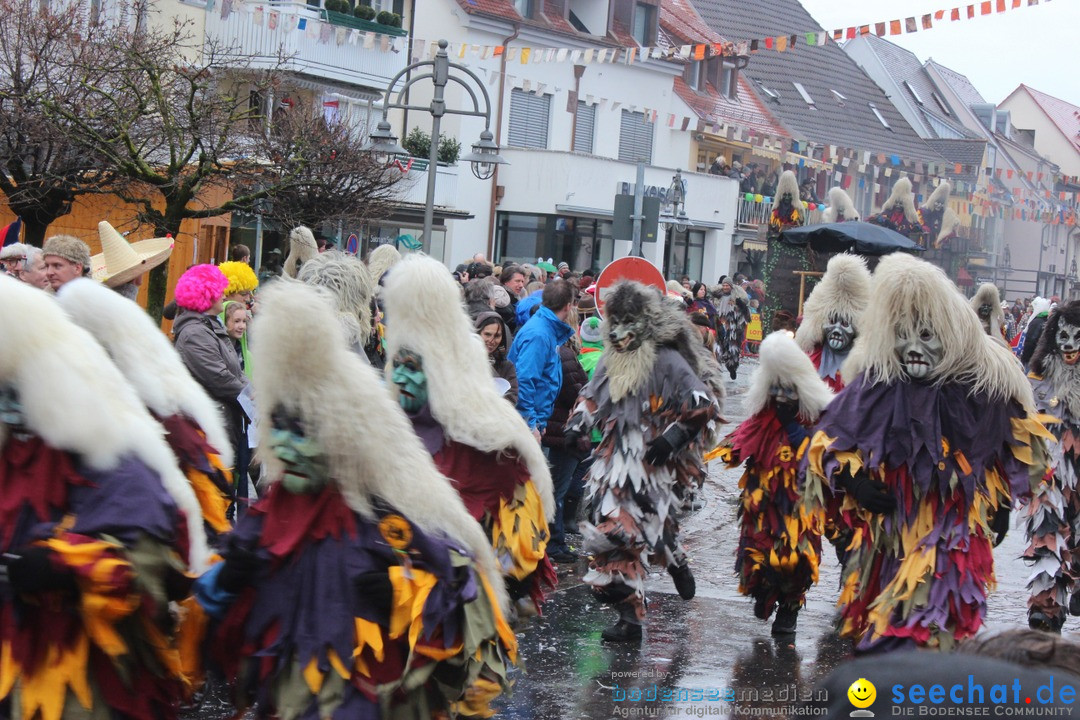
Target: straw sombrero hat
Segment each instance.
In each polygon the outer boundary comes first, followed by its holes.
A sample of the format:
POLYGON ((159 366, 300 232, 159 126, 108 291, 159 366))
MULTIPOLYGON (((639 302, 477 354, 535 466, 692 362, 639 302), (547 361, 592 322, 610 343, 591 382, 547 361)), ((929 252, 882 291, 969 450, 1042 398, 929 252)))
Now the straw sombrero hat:
POLYGON ((101 221, 98 226, 102 252, 91 257, 92 278, 110 287, 116 287, 131 281, 154 268, 169 258, 173 249, 174 241, 172 237, 156 238, 130 243, 107 222, 101 221))

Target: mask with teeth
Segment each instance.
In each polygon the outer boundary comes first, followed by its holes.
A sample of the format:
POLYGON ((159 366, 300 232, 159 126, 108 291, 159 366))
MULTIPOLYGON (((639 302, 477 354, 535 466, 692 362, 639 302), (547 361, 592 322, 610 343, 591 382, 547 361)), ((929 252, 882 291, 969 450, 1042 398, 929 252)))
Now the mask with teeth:
POLYGON ((608 338, 612 348, 617 352, 624 352, 636 350, 641 344, 645 334, 646 326, 644 319, 640 318, 627 319, 613 317, 610 321, 608 338))
POLYGON ((928 379, 936 366, 942 361, 944 354, 943 343, 931 327, 922 326, 914 334, 909 336, 905 330, 898 330, 894 346, 904 371, 912 380, 921 381, 928 379))
POLYGON ((419 354, 403 349, 399 350, 393 361, 392 381, 399 389, 399 403, 404 410, 409 413, 417 413, 428 401, 428 391, 426 374, 423 368, 423 361, 419 354))
POLYGON ((840 318, 832 314, 828 321, 823 326, 823 336, 830 349, 835 353, 843 353, 850 349, 855 337, 855 330, 849 321, 840 318))
POLYGON ((1080 357, 1080 327, 1062 321, 1059 325, 1055 338, 1057 349, 1064 364, 1071 366, 1075 365, 1080 357))

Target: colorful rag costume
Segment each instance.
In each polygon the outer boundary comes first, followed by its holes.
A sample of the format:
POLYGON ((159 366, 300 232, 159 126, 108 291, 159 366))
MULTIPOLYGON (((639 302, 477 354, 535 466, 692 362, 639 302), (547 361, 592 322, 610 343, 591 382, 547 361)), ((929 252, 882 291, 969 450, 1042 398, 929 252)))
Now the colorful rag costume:
POLYGON ((713 444, 723 394, 714 364, 684 312, 673 304, 663 303, 656 292, 637 283, 627 282, 618 284, 605 303, 604 337, 605 351, 588 385, 584 388, 566 426, 568 442, 599 427, 602 436, 586 480, 585 492, 592 509, 590 522, 582 523, 585 550, 594 555, 584 579, 603 600, 620 605, 620 620, 604 637, 623 640, 640 637, 640 625, 645 613, 644 578, 651 564, 666 568, 674 575, 681 595, 688 600, 695 592, 673 511, 681 505, 680 490, 693 488, 704 474, 701 454, 713 444))
POLYGON ((783 230, 803 225, 806 221, 805 207, 800 198, 797 178, 793 171, 787 170, 780 175, 773 205, 770 215, 768 231, 769 239, 777 238, 783 230))
POLYGON ((45 720, 96 717, 149 720, 175 717, 185 686, 174 641, 175 621, 169 605, 188 593, 187 566, 201 571, 208 558, 197 502, 162 438, 160 429, 94 339, 67 319, 54 301, 35 288, 0 277, 0 340, 7 359, 0 385, 0 539, 6 582, 0 584, 0 699, 11 699, 14 717, 45 720))
POLYGON ((807 513, 838 506, 838 524, 852 531, 841 576, 841 633, 857 640, 859 650, 883 650, 911 644, 948 650, 980 629, 986 612, 986 594, 994 586, 992 542, 1005 534, 1011 502, 1041 484, 1047 471, 1046 430, 1034 416, 1030 390, 1009 351, 986 336, 961 295, 938 268, 900 253, 883 258, 874 277, 870 303, 862 319, 862 335, 847 363, 854 373, 823 415, 810 442, 804 501, 807 513))
POLYGON ((715 454, 731 468, 746 464, 739 486, 741 491, 738 514, 740 530, 735 569, 739 579, 739 592, 755 599, 754 616, 766 620, 779 605, 773 634, 793 634, 798 611, 804 603, 806 590, 817 582, 824 514, 820 509, 808 509, 800 503, 804 467, 803 458, 809 442, 809 430, 833 396, 814 370, 809 360, 785 331, 770 334, 760 345, 760 363, 753 376, 747 402, 752 415, 724 440, 715 454))
POLYGON ((1073 616, 1080 614, 1080 490, 1077 483, 1080 466, 1080 373, 1077 362, 1080 357, 1080 302, 1073 301, 1051 312, 1031 361, 1031 380, 1037 410, 1047 418, 1047 426, 1057 440, 1050 447, 1053 475, 1038 486, 1023 510, 1026 536, 1029 544, 1024 556, 1033 571, 1029 579, 1029 624, 1034 628, 1060 632, 1065 620, 1066 607, 1073 616))
POLYGON ((868 301, 871 277, 864 260, 859 255, 839 254, 829 260, 825 274, 804 303, 802 321, 795 335, 796 342, 810 357, 819 375, 835 393, 841 390, 844 384, 840 371, 858 335, 860 318, 868 301))
POLYGON ((926 203, 920 210, 922 220, 927 229, 928 236, 933 242, 933 248, 939 249, 950 240, 957 236, 956 229, 961 223, 961 219, 955 211, 948 207, 947 203, 952 187, 948 181, 942 180, 928 198, 926 203))
POLYGON ((884 204, 880 213, 868 217, 867 221, 893 230, 908 237, 916 242, 921 243, 929 232, 920 210, 915 207, 915 198, 912 188, 911 182, 906 176, 896 182, 889 197, 884 204))
POLYGON ((713 303, 716 309, 717 321, 718 345, 720 353, 720 362, 727 368, 732 379, 735 379, 742 355, 742 346, 745 338, 746 328, 750 320, 750 312, 747 293, 741 288, 724 279, 719 286, 712 289, 713 303))
POLYGON ((417 255, 397 264, 381 292, 389 318, 387 379, 391 394, 402 406, 439 471, 450 479, 472 517, 485 529, 514 602, 530 597, 535 607, 518 606, 526 614, 535 612, 543 598, 544 588, 553 588, 557 577, 546 551, 549 536, 548 521, 555 509, 550 471, 541 449, 520 414, 499 394, 486 352, 460 302, 460 291, 442 263, 417 255))
POLYGON ((257 702, 256 717, 320 718, 441 717, 450 712, 484 716, 488 702, 506 688, 506 674, 516 655, 516 640, 501 614, 506 598, 490 546, 447 480, 438 474, 402 412, 381 387, 376 373, 346 345, 327 297, 310 287, 282 283, 267 288, 252 338, 261 359, 255 377, 260 413, 259 434, 271 488, 231 533, 224 559, 196 584, 202 609, 217 621, 212 642, 217 659, 235 684, 237 705, 242 710, 257 702), (321 359, 315 367, 307 361, 312 353, 321 359))

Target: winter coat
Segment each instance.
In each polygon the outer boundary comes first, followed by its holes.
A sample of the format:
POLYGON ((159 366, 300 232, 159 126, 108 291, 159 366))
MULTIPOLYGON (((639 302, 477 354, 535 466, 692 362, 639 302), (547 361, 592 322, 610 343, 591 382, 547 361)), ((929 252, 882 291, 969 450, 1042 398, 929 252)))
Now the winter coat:
POLYGON ((567 342, 558 348, 563 377, 545 433, 542 438, 542 446, 573 450, 573 448, 567 448, 564 436, 564 426, 576 402, 581 389, 588 381, 588 377, 578 358, 578 354, 567 342))
POLYGON ((217 317, 185 309, 180 312, 173 326, 174 341, 175 347, 185 365, 194 378, 221 407, 235 445, 243 435, 243 412, 236 398, 247 384, 235 346, 217 317))
POLYGON ((509 344, 509 334, 505 323, 498 312, 489 310, 477 316, 475 320, 475 327, 478 332, 493 319, 501 322, 503 332, 501 344, 497 350, 488 356, 491 363, 493 374, 506 380, 510 385, 510 389, 505 393, 504 398, 516 406, 518 398, 518 381, 515 366, 506 358, 509 344))
POLYGON ((538 311, 520 329, 514 338, 508 357, 517 370, 519 389, 517 408, 531 429, 542 430, 546 427, 553 408, 555 399, 562 385, 562 370, 558 348, 566 342, 573 333, 573 329, 550 309, 541 305, 538 311))
POLYGON ((1026 368, 1036 348, 1049 313, 1041 313, 1030 320, 1027 327, 1021 355, 1021 360, 1026 368))

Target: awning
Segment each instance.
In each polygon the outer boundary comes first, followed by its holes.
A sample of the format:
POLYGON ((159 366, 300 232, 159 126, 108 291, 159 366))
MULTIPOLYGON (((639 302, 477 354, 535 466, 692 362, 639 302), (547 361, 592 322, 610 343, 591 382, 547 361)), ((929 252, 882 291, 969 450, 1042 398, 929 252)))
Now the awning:
POLYGON ((779 151, 757 146, 753 146, 751 151, 753 155, 755 155, 769 159, 779 160, 781 159, 781 155, 779 151))
POLYGON ((768 245, 766 241, 761 241, 761 240, 746 238, 741 245, 741 248, 745 251, 767 251, 768 245))
POLYGON ((832 170, 833 164, 819 160, 800 154, 788 151, 786 154, 784 162, 797 165, 801 159, 805 165, 815 169, 832 170))
POLYGON ((957 284, 963 286, 968 287, 974 285, 974 279, 965 268, 961 267, 958 271, 957 276, 957 284))

